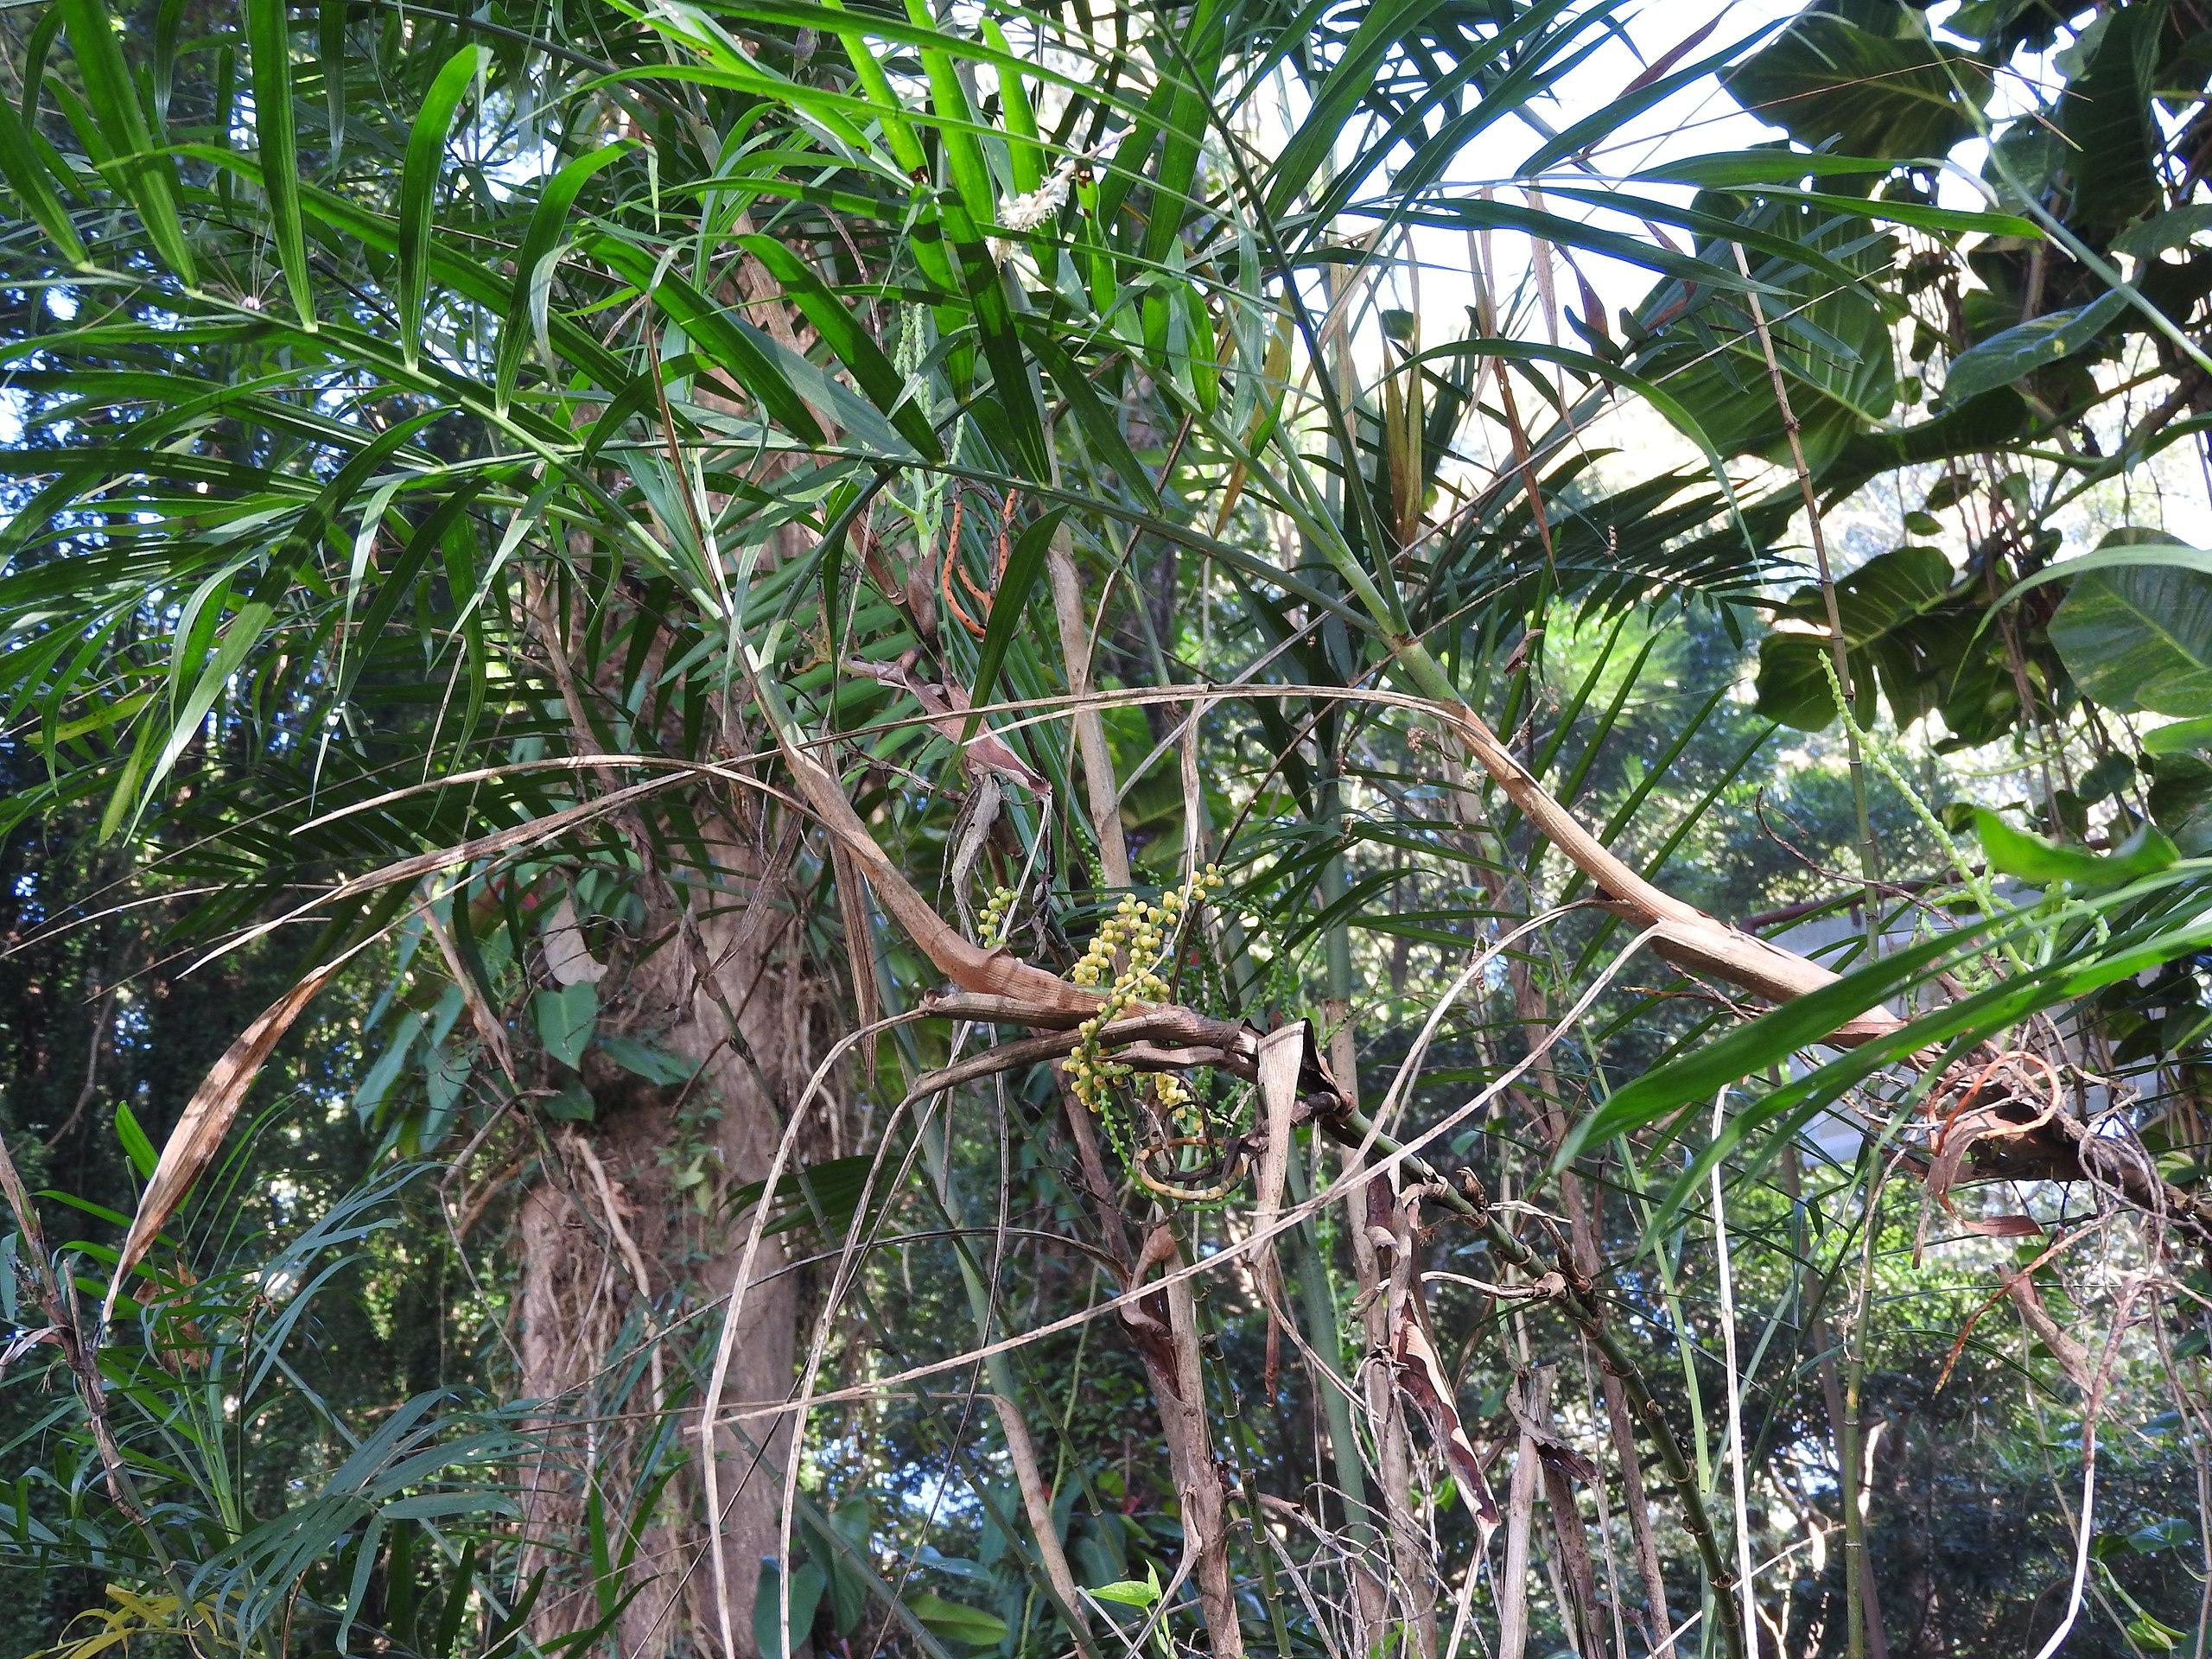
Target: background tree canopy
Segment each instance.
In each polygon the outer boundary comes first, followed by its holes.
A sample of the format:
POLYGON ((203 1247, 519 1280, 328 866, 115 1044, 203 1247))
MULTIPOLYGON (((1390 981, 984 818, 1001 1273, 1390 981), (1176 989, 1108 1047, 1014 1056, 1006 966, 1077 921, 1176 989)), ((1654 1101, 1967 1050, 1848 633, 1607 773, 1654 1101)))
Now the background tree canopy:
POLYGON ((2212 22, 2194 1, 1831 0, 1773 16, 1599 0, 1211 0, 1039 10, 880 0, 557 0, 543 6, 35 0, 0 21, 2 906, 0 1642, 24 1655, 537 1656, 1713 1656, 2212 1653, 2212 1179, 2202 1105, 2212 1009, 2212 22))

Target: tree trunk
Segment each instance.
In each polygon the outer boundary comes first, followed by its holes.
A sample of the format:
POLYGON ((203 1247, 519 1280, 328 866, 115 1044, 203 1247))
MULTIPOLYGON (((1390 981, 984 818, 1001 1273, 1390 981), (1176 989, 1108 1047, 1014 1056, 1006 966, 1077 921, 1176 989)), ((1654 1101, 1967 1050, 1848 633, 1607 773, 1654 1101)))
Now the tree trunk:
MULTIPOLYGON (((552 1570, 535 1620, 541 1636, 574 1631, 594 1621, 602 1601, 590 1583, 587 1496, 596 1481, 613 1560, 637 1537, 633 1562, 614 1590, 637 1590, 618 1624, 625 1659, 721 1649, 712 1547, 721 1549, 739 1659, 753 1654, 753 1605, 763 1558, 780 1558, 780 1510, 789 1429, 771 1435, 759 1419, 717 1436, 723 1514, 702 1514, 696 1468, 680 1473, 643 1514, 638 1497, 667 1459, 691 1458, 698 1444, 696 1400, 717 1326, 710 1318, 677 1326, 686 1314, 728 1298, 742 1255, 750 1217, 727 1202, 731 1191, 764 1176, 814 1058, 813 1018, 823 1004, 787 929, 790 895, 770 876, 741 896, 727 877, 702 884, 690 916, 658 906, 651 951, 632 966, 617 995, 603 982, 601 1029, 618 1025, 697 1069, 691 1085, 650 1086, 592 1057, 587 1067, 596 1121, 556 1138, 520 1210, 518 1349, 524 1395, 547 1402, 545 1447, 528 1509, 534 1561, 552 1570), (677 1177, 702 1156, 715 1173, 704 1215, 677 1177)), ((777 1240, 766 1237, 756 1259, 725 1392, 725 1419, 748 1406, 784 1402, 792 1390, 798 1291, 777 1240)), ((752 840, 725 823, 721 845, 742 856, 752 840)))

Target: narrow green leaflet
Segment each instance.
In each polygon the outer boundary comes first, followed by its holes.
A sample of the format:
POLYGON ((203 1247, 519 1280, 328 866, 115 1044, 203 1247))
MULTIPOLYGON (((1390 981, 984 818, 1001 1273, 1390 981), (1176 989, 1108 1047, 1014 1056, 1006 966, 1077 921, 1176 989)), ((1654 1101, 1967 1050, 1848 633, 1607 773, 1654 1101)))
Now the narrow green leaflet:
POLYGON ((1267 211, 1279 219, 1287 213, 1323 167, 1332 149, 1341 142, 1345 125, 1362 102, 1373 93, 1376 71, 1396 42, 1418 29, 1423 19, 1441 8, 1442 0, 1383 0, 1362 14, 1359 25, 1314 94, 1312 108, 1278 156, 1267 185, 1267 211))
POLYGON ((1555 1167, 1567 1166, 1586 1145, 1635 1131, 1693 1102, 1708 1101, 1721 1089, 1782 1061, 1800 1049, 1817 1043, 1945 959, 1972 945, 1993 925, 1985 920, 1886 956, 1732 1030, 1623 1086, 1568 1133, 1554 1160, 1555 1167))
POLYGON ((350 8, 343 4, 321 4, 318 6, 318 42, 324 89, 330 163, 334 168, 343 155, 346 115, 346 76, 340 68, 346 60, 346 27, 350 8))
MULTIPOLYGON (((279 258, 297 314, 304 326, 314 326, 315 308, 299 194, 300 178, 287 0, 246 0, 255 113, 254 122, 263 185, 267 196, 279 258)), ((327 79, 343 81, 343 65, 330 65, 325 70, 327 79)))
POLYGON ((737 243, 761 262, 853 376, 855 383, 925 458, 940 459, 942 449, 925 405, 913 397, 893 365, 830 288, 790 249, 772 238, 756 234, 739 238, 737 243))
POLYGON ((650 252, 631 242, 601 235, 586 244, 586 251, 652 298, 661 311, 685 334, 696 352, 728 373, 736 385, 759 401, 772 419, 809 445, 823 443, 824 433, 804 400, 778 362, 771 342, 751 325, 729 314, 673 271, 662 270, 650 252))
MULTIPOLYGON (((1030 595, 1043 569, 1051 540, 1058 531, 1067 509, 1056 507, 1027 526, 1016 539, 999 581, 980 651, 972 701, 979 706, 993 700, 995 684, 1007 652, 1027 616, 1030 595)), ((963 741, 971 734, 978 717, 971 715, 963 731, 963 741)))
POLYGON ((546 185, 532 213, 516 262, 512 297, 502 325, 496 360, 496 404, 504 410, 512 400, 524 349, 533 337, 545 354, 551 354, 548 321, 550 278, 569 237, 570 215, 579 193, 593 175, 633 148, 626 141, 590 151, 565 163, 546 185))
POLYGON ((101 168, 111 184, 130 202, 161 259, 188 286, 196 280, 196 267, 179 213, 176 175, 173 162, 156 154, 136 83, 124 60, 111 16, 102 0, 56 0, 55 12, 61 16, 78 62, 86 99, 111 159, 101 168))
POLYGON ((1614 137, 1626 122, 1683 88, 1704 81, 1716 68, 1739 57, 1747 45, 1781 25, 1771 23, 1702 59, 1651 78, 1639 76, 1622 93, 1548 139, 1514 171, 1516 178, 1530 178, 1548 172, 1571 158, 1588 153, 1614 137))
POLYGON ((1674 160, 1639 170, 1631 176, 1641 181, 1689 184, 1718 188, 1763 184, 1793 186, 1809 177, 1883 177, 1905 164, 1896 159, 1819 153, 1783 148, 1719 152, 1674 160))
MULTIPOLYGON (((118 804, 129 791, 143 791, 142 802, 149 800, 186 747, 192 742, 230 680, 262 642, 303 563, 313 553, 338 510, 352 502, 356 493, 381 465, 436 416, 434 410, 393 424, 339 469, 321 493, 302 511, 291 532, 222 630, 220 642, 175 711, 162 741, 159 755, 142 778, 136 760, 126 771, 116 794, 118 804)), ((142 751, 162 728, 149 721, 142 732, 142 751)), ((192 655, 188 649, 177 661, 181 671, 190 668, 192 655)))
POLYGON ((80 266, 88 264, 88 252, 54 186, 54 180, 42 157, 34 147, 12 103, 0 98, 0 175, 23 207, 72 264, 80 266))
POLYGON ((2193 952, 2212 942, 2212 913, 2176 925, 2170 918, 2146 922, 2109 949, 2072 952, 2044 969, 2005 981, 1944 1006, 1779 1088, 1729 1117, 1721 1134, 1703 1147, 1656 1207, 1643 1243, 1649 1249, 1699 1192, 1712 1169, 1756 1135, 1764 1134, 1764 1146, 1751 1154, 1739 1179, 1755 1176, 1785 1143, 1847 1090, 1884 1067, 1931 1051, 1943 1050, 1944 1058, 1920 1075, 1930 1082, 1967 1050, 2031 1016, 2193 952))
POLYGON ((429 270, 435 200, 454 118, 474 81, 488 65, 492 56, 487 48, 470 45, 448 60, 433 84, 409 136, 398 200, 399 342, 406 364, 412 368, 420 359, 429 270))
POLYGON ((150 1179, 159 1160, 159 1154, 152 1141, 127 1103, 118 1100, 115 1108, 115 1122, 118 1141, 142 1179, 150 1179))
POLYGON ((1029 331, 1028 346, 1098 460, 1112 468, 1125 486, 1136 493, 1148 509, 1157 512, 1161 504, 1148 470, 1137 460, 1114 416, 1075 360, 1049 337, 1049 330, 1040 325, 1029 331))

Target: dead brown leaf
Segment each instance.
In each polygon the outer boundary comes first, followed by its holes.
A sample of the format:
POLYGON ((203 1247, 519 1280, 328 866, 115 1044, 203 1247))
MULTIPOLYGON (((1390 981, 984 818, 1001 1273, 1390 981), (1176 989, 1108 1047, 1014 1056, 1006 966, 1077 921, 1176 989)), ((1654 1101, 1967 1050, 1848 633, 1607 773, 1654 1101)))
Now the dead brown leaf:
POLYGON ((1501 1522, 1500 1511, 1484 1472, 1483 1463, 1465 1432, 1444 1367, 1416 1318, 1402 1317, 1393 1335, 1392 1351, 1401 1387, 1420 1412, 1477 1521, 1484 1548, 1501 1522))
POLYGON ((253 1021, 228 1048, 196 1090, 163 1147, 121 1248, 103 1306, 102 1324, 109 1319, 128 1279, 219 1149, 253 1078, 290 1026, 347 958, 342 956, 308 974, 253 1021))

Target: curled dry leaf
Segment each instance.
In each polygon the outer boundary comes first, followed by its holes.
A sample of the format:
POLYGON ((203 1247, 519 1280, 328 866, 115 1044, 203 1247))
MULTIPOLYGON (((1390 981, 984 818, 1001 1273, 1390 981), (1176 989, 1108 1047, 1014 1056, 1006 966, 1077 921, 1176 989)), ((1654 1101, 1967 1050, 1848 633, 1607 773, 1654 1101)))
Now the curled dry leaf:
POLYGON ((2087 1396, 2094 1386, 2094 1367, 2087 1351, 2065 1332, 2043 1302, 2031 1271, 1999 1273, 2003 1287, 2029 1331, 2044 1344, 2069 1380, 2087 1396))
POLYGON ((58 1348, 63 1346, 63 1333, 59 1326, 50 1325, 22 1331, 0 1349, 0 1374, 3 1374, 22 1355, 41 1344, 51 1344, 58 1348))
POLYGON ((2031 1216, 2015 1213, 1980 1218, 1965 1218, 1960 1224, 1967 1233, 1986 1237, 2042 1237, 2046 1230, 2031 1216))
POLYGON ((912 695, 929 717, 931 728, 960 749, 962 766, 977 778, 990 776, 1013 782, 1035 796, 1050 793, 1049 783, 1022 761, 1012 748, 980 722, 963 748, 960 746, 972 701, 962 688, 924 680, 912 672, 913 652, 893 664, 878 664, 857 658, 846 659, 846 669, 912 695))
POLYGON ((1508 1392, 1507 1405, 1524 1436, 1533 1444, 1548 1465, 1553 1466, 1583 1484, 1595 1484, 1602 1477, 1596 1465, 1550 1426, 1548 1414, 1536 1414, 1526 1408, 1508 1392))
POLYGON ((448 929, 440 922, 434 909, 425 906, 422 917, 437 947, 455 987, 461 991, 478 1037, 512 1085, 517 1084, 517 1073, 505 1031, 496 1011, 492 1008, 477 978, 461 956, 448 929))
POLYGON ((250 1025, 223 1054, 194 1093, 164 1146, 120 1250, 102 1309, 102 1324, 108 1320, 128 1279, 216 1153, 252 1080, 285 1032, 346 959, 343 956, 306 975, 250 1025))
POLYGON ((863 1075, 873 1077, 877 1065, 878 1039, 871 1028, 881 1020, 883 1002, 877 974, 867 896, 861 876, 849 850, 833 836, 830 842, 833 876, 839 902, 857 1017, 865 1032, 860 1046, 860 1063, 863 1075))
POLYGON ((1448 1376, 1419 1321, 1408 1313, 1399 1319, 1391 1344, 1400 1386, 1419 1410, 1476 1519, 1484 1549, 1502 1517, 1484 1472, 1483 1463, 1465 1432, 1455 1404, 1448 1376))
POLYGON ((549 915, 541 937, 548 970, 563 988, 582 983, 598 984, 607 976, 607 967, 592 956, 570 898, 565 894, 561 897, 549 915))

